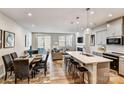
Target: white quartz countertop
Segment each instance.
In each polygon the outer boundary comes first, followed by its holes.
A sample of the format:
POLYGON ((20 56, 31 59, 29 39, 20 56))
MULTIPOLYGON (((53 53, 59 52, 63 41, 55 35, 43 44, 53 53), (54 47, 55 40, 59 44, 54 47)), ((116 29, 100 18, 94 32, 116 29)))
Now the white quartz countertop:
POLYGON ((82 55, 82 53, 77 51, 68 51, 67 53, 78 60, 84 63, 85 64, 89 64, 98 63, 111 62, 112 60, 105 58, 97 56, 90 56, 82 55))

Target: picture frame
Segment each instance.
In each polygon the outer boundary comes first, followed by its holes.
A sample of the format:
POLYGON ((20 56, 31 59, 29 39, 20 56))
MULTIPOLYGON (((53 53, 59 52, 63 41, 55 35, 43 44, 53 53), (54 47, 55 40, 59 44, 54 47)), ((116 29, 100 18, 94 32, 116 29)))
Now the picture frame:
POLYGON ((90 36, 90 44, 91 46, 95 46, 95 34, 94 34, 90 36))
POLYGON ((2 30, 0 28, 0 50, 2 47, 2 30))
POLYGON ((15 45, 15 33, 7 31, 4 31, 4 43, 3 44, 4 48, 13 48, 15 45))

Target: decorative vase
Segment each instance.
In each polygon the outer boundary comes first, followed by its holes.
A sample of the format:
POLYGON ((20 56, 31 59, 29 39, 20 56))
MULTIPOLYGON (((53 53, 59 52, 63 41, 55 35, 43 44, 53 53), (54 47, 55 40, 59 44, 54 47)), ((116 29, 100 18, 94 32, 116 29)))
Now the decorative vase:
POLYGON ((28 52, 29 52, 30 57, 32 57, 32 46, 30 46, 30 48, 28 52))

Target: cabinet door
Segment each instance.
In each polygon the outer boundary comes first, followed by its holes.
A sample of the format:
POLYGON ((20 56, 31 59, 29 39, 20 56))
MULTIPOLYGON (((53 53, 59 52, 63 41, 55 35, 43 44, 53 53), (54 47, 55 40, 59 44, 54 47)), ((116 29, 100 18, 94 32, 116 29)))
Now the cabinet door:
POLYGON ((107 37, 114 36, 118 36, 122 35, 122 19, 118 19, 118 20, 113 21, 108 24, 111 26, 107 27, 107 37))
POLYGON ((101 30, 103 31, 98 31, 96 34, 96 41, 97 45, 106 44, 106 32, 108 31, 104 30, 101 30))
POLYGON ((124 75, 124 59, 120 59, 119 62, 119 74, 124 75))

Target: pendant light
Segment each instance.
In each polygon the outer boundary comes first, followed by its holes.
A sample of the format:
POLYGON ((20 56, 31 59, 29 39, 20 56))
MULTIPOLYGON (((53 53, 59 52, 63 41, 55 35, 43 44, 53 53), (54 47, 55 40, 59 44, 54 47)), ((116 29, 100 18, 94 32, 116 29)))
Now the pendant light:
POLYGON ((86 8, 86 18, 87 16, 86 21, 87 19, 86 28, 86 34, 90 34, 91 28, 90 30, 88 23, 89 25, 89 13, 88 13, 90 9, 91 8, 86 8))

